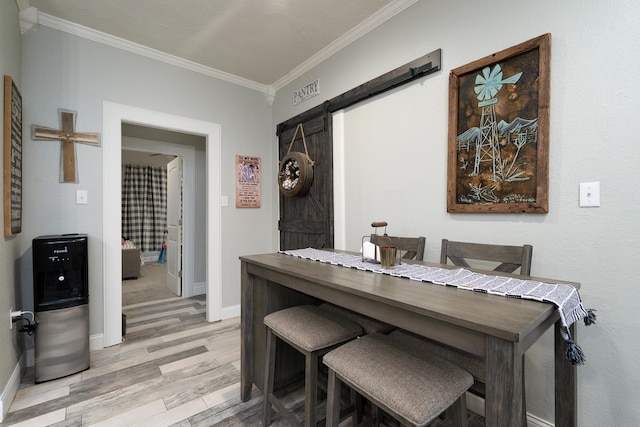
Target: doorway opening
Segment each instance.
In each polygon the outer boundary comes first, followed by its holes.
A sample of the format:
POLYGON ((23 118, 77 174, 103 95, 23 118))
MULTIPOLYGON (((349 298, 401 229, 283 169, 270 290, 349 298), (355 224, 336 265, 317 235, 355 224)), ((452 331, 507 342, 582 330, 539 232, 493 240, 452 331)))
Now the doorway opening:
MULTIPOLYGON (((121 251, 121 175, 107 172, 121 170, 122 128, 124 124, 134 124, 160 129, 203 136, 206 140, 206 153, 205 157, 206 169, 206 255, 205 259, 206 271, 205 291, 207 304, 206 312, 208 321, 220 320, 222 307, 221 268, 221 214, 220 205, 221 183, 221 133, 219 124, 104 101, 103 106, 103 138, 104 142, 103 163, 105 178, 103 182, 103 291, 104 327, 103 346, 119 344, 122 340, 122 293, 121 270, 122 266, 121 251)), ((185 199, 190 188, 185 186, 185 199)))
MULTIPOLYGON (((143 252, 144 263, 141 268, 141 274, 150 273, 157 277, 178 296, 189 297, 206 294, 206 243, 205 234, 193 230, 206 230, 206 140, 204 136, 171 131, 127 123, 122 123, 122 164, 135 175, 128 183, 136 193, 141 185, 142 176, 138 178, 135 173, 142 168, 144 177, 158 173, 157 167, 165 170, 156 178, 166 180, 166 215, 162 218, 167 220, 166 225, 155 229, 157 247, 151 248, 148 241, 144 242, 145 250, 153 249, 153 252, 143 252), (163 265, 158 265, 162 240, 166 246, 163 265), (162 267, 163 276, 157 267, 162 267)), ((154 229, 152 223, 143 223, 140 213, 143 209, 134 196, 132 212, 123 212, 123 224, 130 224, 123 231, 132 231, 139 239, 141 234, 154 229)), ((135 302, 150 295, 150 283, 141 283, 138 287, 134 281, 124 281, 123 302, 135 302)), ((161 289, 151 299, 159 299, 171 293, 165 289, 161 289)), ((148 187, 155 187, 152 181, 148 187)))
MULTIPOLYGON (((171 150, 163 147, 163 143, 150 140, 143 135, 139 138, 128 136, 131 125, 123 124, 122 172, 122 207, 123 261, 122 302, 123 307, 174 297, 182 296, 182 257, 184 253, 181 244, 192 245, 196 248, 188 252, 204 251, 205 245, 204 239, 193 242, 182 237, 183 211, 182 167, 184 163, 182 155, 163 153, 171 150), (158 151, 145 151, 145 145, 150 141, 158 151), (178 222, 180 229, 172 225, 178 222), (180 236, 179 241, 173 236, 180 236)), ((201 260, 196 268, 199 274, 192 273, 188 276, 204 282, 205 264, 201 260)), ((194 206, 189 205, 184 208, 189 218, 188 222, 193 222, 194 206)), ((204 152, 205 138, 201 138, 200 150, 204 152)), ((196 197, 207 198, 202 184, 202 194, 196 197)), ((198 217, 204 222, 204 212, 198 217)), ((206 293, 203 288, 199 294, 206 293)))

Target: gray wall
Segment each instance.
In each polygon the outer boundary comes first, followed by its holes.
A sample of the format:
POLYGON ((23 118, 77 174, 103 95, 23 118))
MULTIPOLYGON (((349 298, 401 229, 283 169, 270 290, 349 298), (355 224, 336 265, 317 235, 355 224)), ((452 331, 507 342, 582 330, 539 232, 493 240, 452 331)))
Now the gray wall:
MULTIPOLYGON (((389 221, 389 233, 427 236, 426 261, 438 261, 441 238, 481 242, 528 243, 534 246, 532 271, 535 275, 582 282, 581 295, 586 306, 596 308, 599 321, 595 326, 578 325, 578 341, 587 356, 586 365, 578 367, 578 418, 580 426, 640 426, 639 388, 640 374, 636 360, 640 350, 640 319, 637 272, 632 269, 640 257, 639 197, 635 197, 635 170, 640 163, 640 147, 634 130, 640 108, 640 73, 636 62, 640 56, 640 2, 627 0, 613 2, 544 0, 533 2, 498 0, 487 2, 421 0, 407 10, 318 65, 296 81, 278 91, 273 108, 273 125, 433 50, 442 48, 442 71, 345 111, 344 115, 346 227, 346 249, 358 249, 361 236, 371 231, 369 224, 375 220, 389 221), (549 214, 446 214, 448 76, 450 70, 547 32, 552 33, 549 214), (601 181, 601 208, 578 208, 579 182, 601 181), (292 91, 320 78, 321 94, 293 108, 292 91), (384 189, 374 178, 381 169, 396 186, 384 189)), ((553 388, 552 335, 547 333, 526 355, 528 412, 544 420, 553 420, 553 388)))
MULTIPOLYGON (((12 1, 0 1, 0 76, 11 76, 21 93, 23 93, 21 81, 20 46, 20 33, 17 4, 12 1)), ((0 241, 0 286, 0 313, 8 313, 11 308, 17 309, 16 298, 20 293, 20 277, 17 270, 21 261, 21 243, 24 239, 24 232, 14 237, 3 237, 0 241)), ((8 322, 0 327, 0 392, 4 389, 17 365, 17 363, 23 352, 22 337, 18 337, 15 327, 10 330, 8 322)), ((0 105, 0 117, 4 117, 4 101, 0 105)), ((4 122, 3 119, 0 123, 1 131, 0 135, 4 135, 4 122)), ((4 163, 4 150, 0 150, 0 157, 4 163)), ((4 190, 0 195, 4 204, 4 190)), ((4 136, 0 139, 4 142, 4 136)))
MULTIPOLYGON (((80 184, 58 184, 59 143, 29 140, 28 125, 58 126, 57 108, 78 110, 78 130, 98 132, 102 129, 102 100, 106 100, 222 124, 223 194, 233 196, 233 155, 242 153, 263 157, 263 208, 247 210, 223 208, 223 307, 239 303, 239 255, 272 251, 277 243, 277 194, 274 175, 276 154, 275 124, 436 48, 443 48, 443 72, 345 112, 345 143, 362 144, 360 135, 365 132, 371 153, 389 149, 397 142, 379 122, 402 130, 403 149, 422 157, 425 165, 412 177, 416 188, 409 193, 393 193, 389 204, 372 197, 373 188, 361 187, 365 203, 357 217, 347 214, 347 243, 354 248, 353 237, 369 231, 368 223, 382 215, 394 233, 427 235, 426 260, 437 260, 440 238, 531 243, 534 247, 533 273, 582 282, 581 294, 586 305, 598 309, 598 325, 579 328, 579 343, 586 353, 587 365, 578 368, 579 426, 639 425, 640 373, 634 358, 640 347, 637 281, 632 267, 640 255, 640 231, 636 220, 640 202, 633 194, 634 170, 640 160, 640 153, 633 129, 640 106, 640 83, 637 62, 640 52, 639 4, 632 0, 609 2, 552 1, 522 2, 493 1, 491 7, 477 2, 423 0, 321 64, 278 92, 272 110, 259 93, 43 27, 20 38, 17 7, 10 1, 0 2, 0 69, 20 83, 24 108, 25 190, 23 234, 0 242, 0 309, 6 311, 13 302, 25 309, 31 307, 31 238, 44 233, 80 231, 90 233, 91 334, 102 333, 102 185, 103 179, 101 148, 78 146, 80 184), (550 213, 545 215, 520 215, 446 214, 447 79, 449 70, 546 32, 552 32, 550 175, 550 213), (586 181, 602 182, 602 207, 577 208, 578 183, 586 181), (294 108, 291 104, 291 91, 320 77, 322 94, 294 108), (90 205, 75 206, 75 189, 88 189, 90 205), (375 122, 380 133, 370 133, 375 122), (23 64, 19 63, 21 41, 23 64)), ((545 336, 526 354, 528 411, 544 420, 553 419, 551 336, 545 336)), ((22 351, 12 331, 0 327, 0 342, 6 343, 0 355, 0 389, 4 389, 22 351)), ((362 160, 349 158, 345 186, 354 185, 354 175, 348 171, 362 160)))
MULTIPOLYGON (((25 126, 33 124, 55 127, 59 126, 57 109, 62 108, 78 111, 76 129, 88 132, 102 132, 102 102, 108 101, 221 124, 222 132, 222 195, 234 195, 234 154, 248 154, 261 156, 266 165, 274 164, 269 143, 271 109, 260 93, 199 74, 116 49, 43 26, 23 36, 23 67, 25 126)), ((90 307, 90 333, 94 335, 103 333, 102 234, 102 184, 112 171, 102 171, 102 148, 78 145, 77 150, 80 184, 62 184, 58 182, 60 147, 58 142, 31 141, 28 135, 25 139, 25 186, 29 194, 25 205, 26 227, 22 250, 29 253, 30 238, 41 234, 80 232, 89 233, 90 307), (89 205, 75 205, 76 189, 88 190, 89 205)), ((236 210, 233 204, 222 210, 223 286, 222 307, 237 305, 240 300, 239 279, 240 267, 238 256, 253 252, 268 252, 274 250, 270 232, 273 192, 269 185, 263 185, 263 209, 236 210)), ((264 183, 274 181, 272 169, 265 168, 264 183)), ((23 270, 23 286, 31 282, 31 271, 23 270)), ((23 302, 30 305, 30 294, 23 302)))

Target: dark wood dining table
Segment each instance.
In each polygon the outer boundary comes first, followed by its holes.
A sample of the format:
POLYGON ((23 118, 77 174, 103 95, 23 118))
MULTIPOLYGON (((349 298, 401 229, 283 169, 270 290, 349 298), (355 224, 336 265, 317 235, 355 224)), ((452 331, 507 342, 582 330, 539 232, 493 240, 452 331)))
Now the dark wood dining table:
MULTIPOLYGON (((565 357, 566 344, 560 332, 560 317, 554 305, 536 301, 504 297, 412 280, 304 259, 280 253, 241 256, 241 399, 246 402, 250 397, 253 385, 263 389, 266 332, 262 321, 266 314, 291 306, 326 301, 484 358, 486 364, 485 401, 485 418, 487 426, 526 426, 526 408, 524 402, 524 353, 550 328, 554 327, 555 417, 555 427, 577 425, 577 390, 576 368, 565 357)), ((301 368, 293 362, 294 354, 278 351, 277 369, 283 378, 292 375, 301 368)), ((553 279, 533 278, 546 283, 565 283, 578 287, 577 283, 553 279)), ((427 266, 452 267, 425 262, 427 266)), ((576 339, 576 332, 574 324, 570 331, 576 339)))

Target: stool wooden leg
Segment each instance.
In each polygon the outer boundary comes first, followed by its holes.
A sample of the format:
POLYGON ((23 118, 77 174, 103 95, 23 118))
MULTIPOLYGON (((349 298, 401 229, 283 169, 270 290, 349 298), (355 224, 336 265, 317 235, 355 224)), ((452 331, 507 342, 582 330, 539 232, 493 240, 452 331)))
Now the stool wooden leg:
POLYGON ((525 380, 525 357, 523 354, 522 359, 522 385, 523 383, 522 392, 522 418, 521 422, 523 426, 527 426, 528 424, 527 418, 526 401, 526 392, 524 384, 526 383, 525 380))
POLYGON ((273 392, 274 384, 275 365, 276 345, 276 341, 277 337, 273 334, 270 328, 267 329, 266 356, 267 354, 265 369, 265 381, 263 389, 264 390, 263 411, 263 426, 267 427, 271 424, 272 418, 272 407, 270 399, 273 392))
POLYGON ((468 423, 468 417, 466 405, 466 393, 463 393, 446 411, 447 416, 450 420, 451 425, 455 427, 467 427, 468 423))
POLYGON ((318 354, 314 352, 306 355, 305 380, 305 427, 316 427, 316 421, 318 390, 318 354))
POLYGON ((335 427, 339 426, 340 410, 341 381, 337 378, 335 372, 329 368, 328 373, 327 400, 326 413, 326 427, 335 427))
POLYGON ((352 388, 350 388, 350 400, 354 407, 354 410, 352 416, 352 424, 354 427, 359 425, 362 423, 364 414, 364 401, 363 397, 352 388))

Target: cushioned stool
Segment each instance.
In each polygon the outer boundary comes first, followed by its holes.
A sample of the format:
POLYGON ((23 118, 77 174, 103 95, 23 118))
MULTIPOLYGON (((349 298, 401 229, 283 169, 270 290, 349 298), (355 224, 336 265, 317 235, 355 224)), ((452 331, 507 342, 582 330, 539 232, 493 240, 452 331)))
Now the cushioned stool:
MULTIPOLYGON (((363 334, 382 333, 387 333, 393 330, 396 327, 361 314, 332 304, 324 302, 319 307, 323 309, 343 316, 361 326, 363 330, 363 334)), ((364 411, 364 403, 361 395, 352 391, 351 394, 352 395, 351 400, 355 404, 356 410, 354 422, 354 426, 362 421, 362 415, 364 411)))
POLYGON ((263 414, 263 426, 271 425, 272 417, 272 405, 293 425, 300 424, 273 393, 275 373, 276 347, 276 336, 305 355, 305 426, 316 426, 318 379, 318 363, 322 355, 362 333, 362 328, 355 323, 335 313, 310 305, 305 305, 284 309, 265 316, 264 323, 267 327, 267 340, 263 414))
POLYGON ((482 395, 484 395, 484 383, 486 383, 486 378, 485 361, 482 357, 449 347, 443 344, 418 336, 404 330, 397 329, 392 332, 389 335, 394 345, 404 349, 410 348, 417 352, 424 353, 431 353, 460 367, 468 372, 473 376, 475 381, 470 391, 482 389, 482 395))
POLYGON ((405 425, 425 426, 453 404, 455 409, 454 425, 467 426, 465 393, 473 383, 472 375, 460 368, 429 353, 418 354, 398 348, 388 336, 380 334, 371 334, 349 342, 326 354, 322 360, 329 369, 327 405, 327 426, 338 426, 339 419, 339 393, 342 383, 346 384, 405 425))

